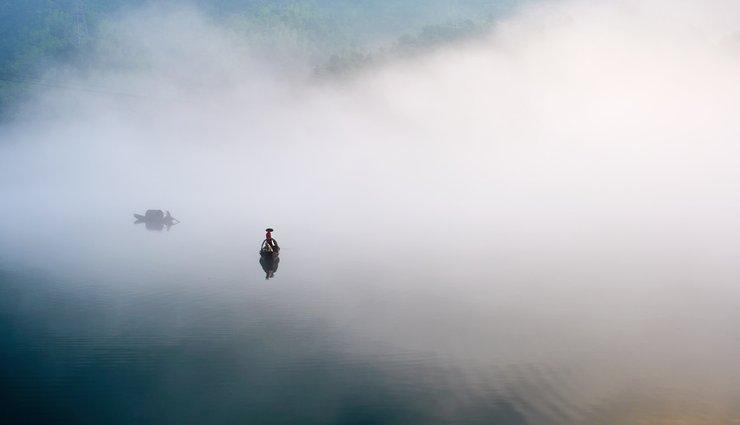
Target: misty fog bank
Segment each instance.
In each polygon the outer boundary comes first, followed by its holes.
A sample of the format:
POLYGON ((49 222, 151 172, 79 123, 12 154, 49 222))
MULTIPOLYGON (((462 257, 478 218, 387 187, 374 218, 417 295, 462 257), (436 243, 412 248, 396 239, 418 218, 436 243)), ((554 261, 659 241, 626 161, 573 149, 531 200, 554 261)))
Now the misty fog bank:
POLYGON ((193 220, 235 222, 260 230, 266 223, 295 232, 321 233, 379 245, 389 233, 433 246, 465 238, 469 249, 532 253, 535 244, 546 259, 554 249, 577 258, 585 248, 608 258, 615 252, 638 250, 648 256, 691 257, 695 250, 711 249, 724 259, 740 230, 735 221, 740 209, 736 110, 740 101, 738 5, 728 1, 698 3, 655 1, 541 3, 525 7, 486 36, 369 68, 337 80, 313 79, 310 65, 282 64, 255 59, 246 44, 192 9, 148 8, 123 16, 100 42, 97 66, 83 76, 71 70, 61 86, 40 88, 17 121, 4 127, 0 155, 0 188, 11 219, 3 222, 4 234, 30 234, 15 224, 31 216, 36 227, 46 221, 83 223, 91 216, 126 225, 131 213, 150 208, 165 208, 193 220))
MULTIPOLYGON (((111 22, 88 72, 58 68, 59 84, 39 88, 15 121, 0 128, 0 197, 5 208, 0 227, 0 270, 11 272, 3 286, 8 330, 37 332, 33 346, 10 341, 13 359, 58 345, 36 363, 52 370, 45 381, 22 388, 19 397, 60 387, 57 373, 104 380, 129 366, 150 379, 140 386, 166 396, 171 411, 154 405, 157 414, 187 415, 193 388, 215 394, 214 410, 228 413, 264 382, 248 380, 253 370, 269 384, 282 375, 286 384, 255 404, 283 407, 287 396, 301 406, 314 394, 322 415, 367 389, 362 375, 346 365, 372 365, 392 377, 379 393, 411 395, 400 404, 453 422, 470 407, 509 402, 532 423, 617 423, 635 418, 700 418, 709 423, 737 416, 737 298, 740 201, 740 119, 740 5, 730 1, 549 1, 523 7, 482 36, 368 64, 347 74, 317 78, 310 60, 268 61, 245 40, 193 8, 142 8, 111 22), (256 254, 265 226, 274 227, 282 248, 277 279, 265 282, 256 254), (168 232, 148 232, 131 217, 149 208, 169 209, 181 222, 168 232), (330 371, 353 383, 319 390, 320 378, 330 371), (294 384, 303 375, 312 390, 299 393, 294 384), (433 402, 414 406, 414 397, 433 402), (103 372, 88 368, 92 358, 103 372)), ((106 388, 114 402, 122 398, 118 388, 106 388)), ((352 406, 378 406, 361 397, 352 406)))

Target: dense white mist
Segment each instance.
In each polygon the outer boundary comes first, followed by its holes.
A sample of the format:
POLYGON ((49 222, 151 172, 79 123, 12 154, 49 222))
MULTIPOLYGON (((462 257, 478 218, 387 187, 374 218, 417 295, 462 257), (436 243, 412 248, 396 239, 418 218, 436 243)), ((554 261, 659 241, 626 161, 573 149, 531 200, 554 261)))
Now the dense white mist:
POLYGON ((129 216, 133 210, 164 207, 193 219, 218 217, 260 227, 270 222, 292 231, 326 229, 332 235, 383 240, 391 227, 431 243, 449 242, 465 234, 472 247, 510 251, 536 243, 548 257, 554 246, 581 256, 583 245, 610 257, 615 249, 650 253, 730 244, 739 233, 735 218, 740 211, 736 110, 740 101, 740 49, 738 21, 740 7, 729 1, 708 2, 623 1, 545 3, 529 7, 497 26, 491 35, 430 53, 368 68, 353 77, 334 81, 311 78, 310 69, 256 61, 245 43, 193 11, 152 8, 137 11, 111 26, 97 45, 96 68, 85 75, 70 74, 58 88, 43 88, 17 123, 3 129, 0 174, 4 202, 19 216, 3 225, 12 228, 21 217, 65 219, 85 215, 129 216))
MULTIPOLYGON (((169 209, 184 222, 167 237, 177 238, 209 225, 214 238, 227 238, 220 246, 201 233, 203 249, 218 268, 219 249, 238 239, 236 249, 253 250, 267 224, 277 228, 285 249, 314 247, 325 240, 359 262, 337 268, 340 273, 387 254, 406 254, 396 267, 425 271, 428 281, 398 281, 406 290, 426 285, 430 292, 416 308, 465 309, 463 317, 483 322, 492 306, 505 309, 524 299, 516 285, 539 291, 543 300, 512 307, 511 319, 556 336, 561 325, 612 349, 598 333, 606 321, 649 316, 653 301, 669 287, 674 298, 661 307, 667 315, 700 305, 714 324, 735 316, 732 286, 740 275, 735 259, 740 243, 740 4, 734 1, 625 0, 539 3, 496 25, 490 35, 418 56, 370 67, 351 77, 332 80, 311 78, 311 69, 254 60, 245 44, 192 10, 150 9, 138 11, 112 25, 100 45, 96 71, 83 76, 70 73, 60 88, 43 88, 18 122, 1 130, 0 187, 6 218, 0 226, 4 248, 52 246, 64 251, 64 237, 89 226, 129 226, 131 213, 149 208, 169 209), (548 303, 579 311, 552 326, 539 308, 548 303), (449 281, 471 289, 469 298, 449 306, 449 281), (588 297, 600 300, 596 307, 583 307, 588 297), (700 287, 714 286, 711 295, 701 295, 700 287), (583 316, 594 320, 595 326, 580 323, 583 316), (494 277, 474 279, 495 269, 494 277), (57 230, 70 222, 73 230, 57 230)), ((645 327, 644 342, 659 341, 651 353, 627 353, 615 369, 643 362, 630 376, 650 370, 666 380, 679 368, 692 388, 724 388, 735 383, 692 369, 690 359, 729 364, 736 351, 720 334, 689 329, 698 349, 669 357, 681 336, 670 332, 672 322, 657 320, 645 327), (716 353, 698 350, 721 340, 716 353)), ((356 326, 393 328, 397 316, 375 317, 375 306, 349 305, 359 310, 356 326)), ((436 333, 398 334, 399 342, 424 348, 436 333)), ((533 358, 553 340, 526 340, 533 358)), ((481 341, 485 355, 501 348, 501 341, 481 341)), ((117 238, 89 250, 115 249, 117 238)), ((513 332, 503 342, 521 342, 513 332)), ((515 361, 504 349, 503 360, 515 361)))

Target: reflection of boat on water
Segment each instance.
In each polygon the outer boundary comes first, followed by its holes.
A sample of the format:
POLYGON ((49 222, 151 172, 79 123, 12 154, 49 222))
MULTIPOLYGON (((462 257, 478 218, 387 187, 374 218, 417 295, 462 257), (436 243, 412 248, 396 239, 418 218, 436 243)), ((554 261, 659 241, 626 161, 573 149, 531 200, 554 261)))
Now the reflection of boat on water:
POLYGON ((266 274, 266 279, 273 278, 276 271, 277 271, 280 260, 279 256, 280 248, 276 240, 271 238, 272 239, 265 239, 262 243, 260 250, 260 258, 259 262, 266 274))
POLYGON ((144 215, 134 214, 136 219, 135 224, 145 223, 146 229, 160 231, 165 228, 169 231, 170 227, 180 222, 172 216, 169 211, 166 211, 166 215, 162 210, 147 210, 144 215))
POLYGON ((280 260, 279 256, 275 253, 268 254, 262 255, 261 254, 259 262, 264 272, 266 273, 265 278, 269 280, 274 277, 274 275, 277 271, 280 260))
POLYGON ((260 250, 260 258, 259 262, 264 272, 266 273, 265 278, 268 279, 273 278, 277 270, 280 261, 279 254, 279 247, 276 243, 273 248, 273 246, 265 239, 260 250))

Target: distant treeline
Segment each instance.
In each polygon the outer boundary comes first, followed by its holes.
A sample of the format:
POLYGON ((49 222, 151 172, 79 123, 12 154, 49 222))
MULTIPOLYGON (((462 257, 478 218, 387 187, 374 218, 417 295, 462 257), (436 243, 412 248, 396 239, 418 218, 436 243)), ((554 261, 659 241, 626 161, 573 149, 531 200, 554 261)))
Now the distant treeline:
MULTIPOLYGON (((194 4, 216 22, 279 55, 300 52, 314 64, 318 75, 346 73, 394 55, 414 53, 433 46, 473 35, 487 27, 494 18, 509 9, 517 0, 486 1, 482 0, 459 0, 454 7, 444 0, 414 0, 406 2, 381 0, 194 0, 194 4)), ((105 23, 114 20, 121 13, 148 4, 150 0, 0 0, 0 118, 7 118, 32 84, 45 76, 50 68, 61 63, 84 67, 87 53, 105 23)))
POLYGON ((393 43, 368 51, 351 50, 346 52, 333 54, 326 60, 315 67, 316 74, 321 77, 348 74, 391 59, 411 56, 423 53, 437 47, 478 36, 483 34, 491 28, 493 21, 489 19, 481 22, 476 22, 469 20, 456 23, 424 26, 417 34, 407 34, 400 37, 393 43))
POLYGON ((54 64, 79 61, 84 57, 85 46, 93 36, 99 20, 117 10, 124 5, 131 5, 143 3, 143 1, 119 0, 89 0, 85 1, 73 0, 0 0, 0 118, 7 118, 12 105, 23 98, 27 91, 30 83, 38 80, 54 64))

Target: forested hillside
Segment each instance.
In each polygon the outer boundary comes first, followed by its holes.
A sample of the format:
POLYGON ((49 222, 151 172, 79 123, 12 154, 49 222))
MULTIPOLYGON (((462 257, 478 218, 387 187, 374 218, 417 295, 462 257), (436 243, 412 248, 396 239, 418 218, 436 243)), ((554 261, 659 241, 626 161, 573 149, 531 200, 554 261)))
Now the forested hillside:
MULTIPOLYGON (((204 12, 209 19, 278 59, 285 58, 297 59, 312 64, 319 75, 348 72, 389 54, 408 53, 422 48, 471 35, 484 28, 496 17, 506 13, 517 0, 484 1, 480 0, 461 0, 454 2, 438 0, 401 2, 388 0, 195 0, 192 5, 204 12)), ((113 22, 120 16, 151 3, 145 0, 0 0, 0 117, 6 118, 31 85, 50 80, 49 70, 60 64, 85 67, 85 60, 107 23, 113 22)))

